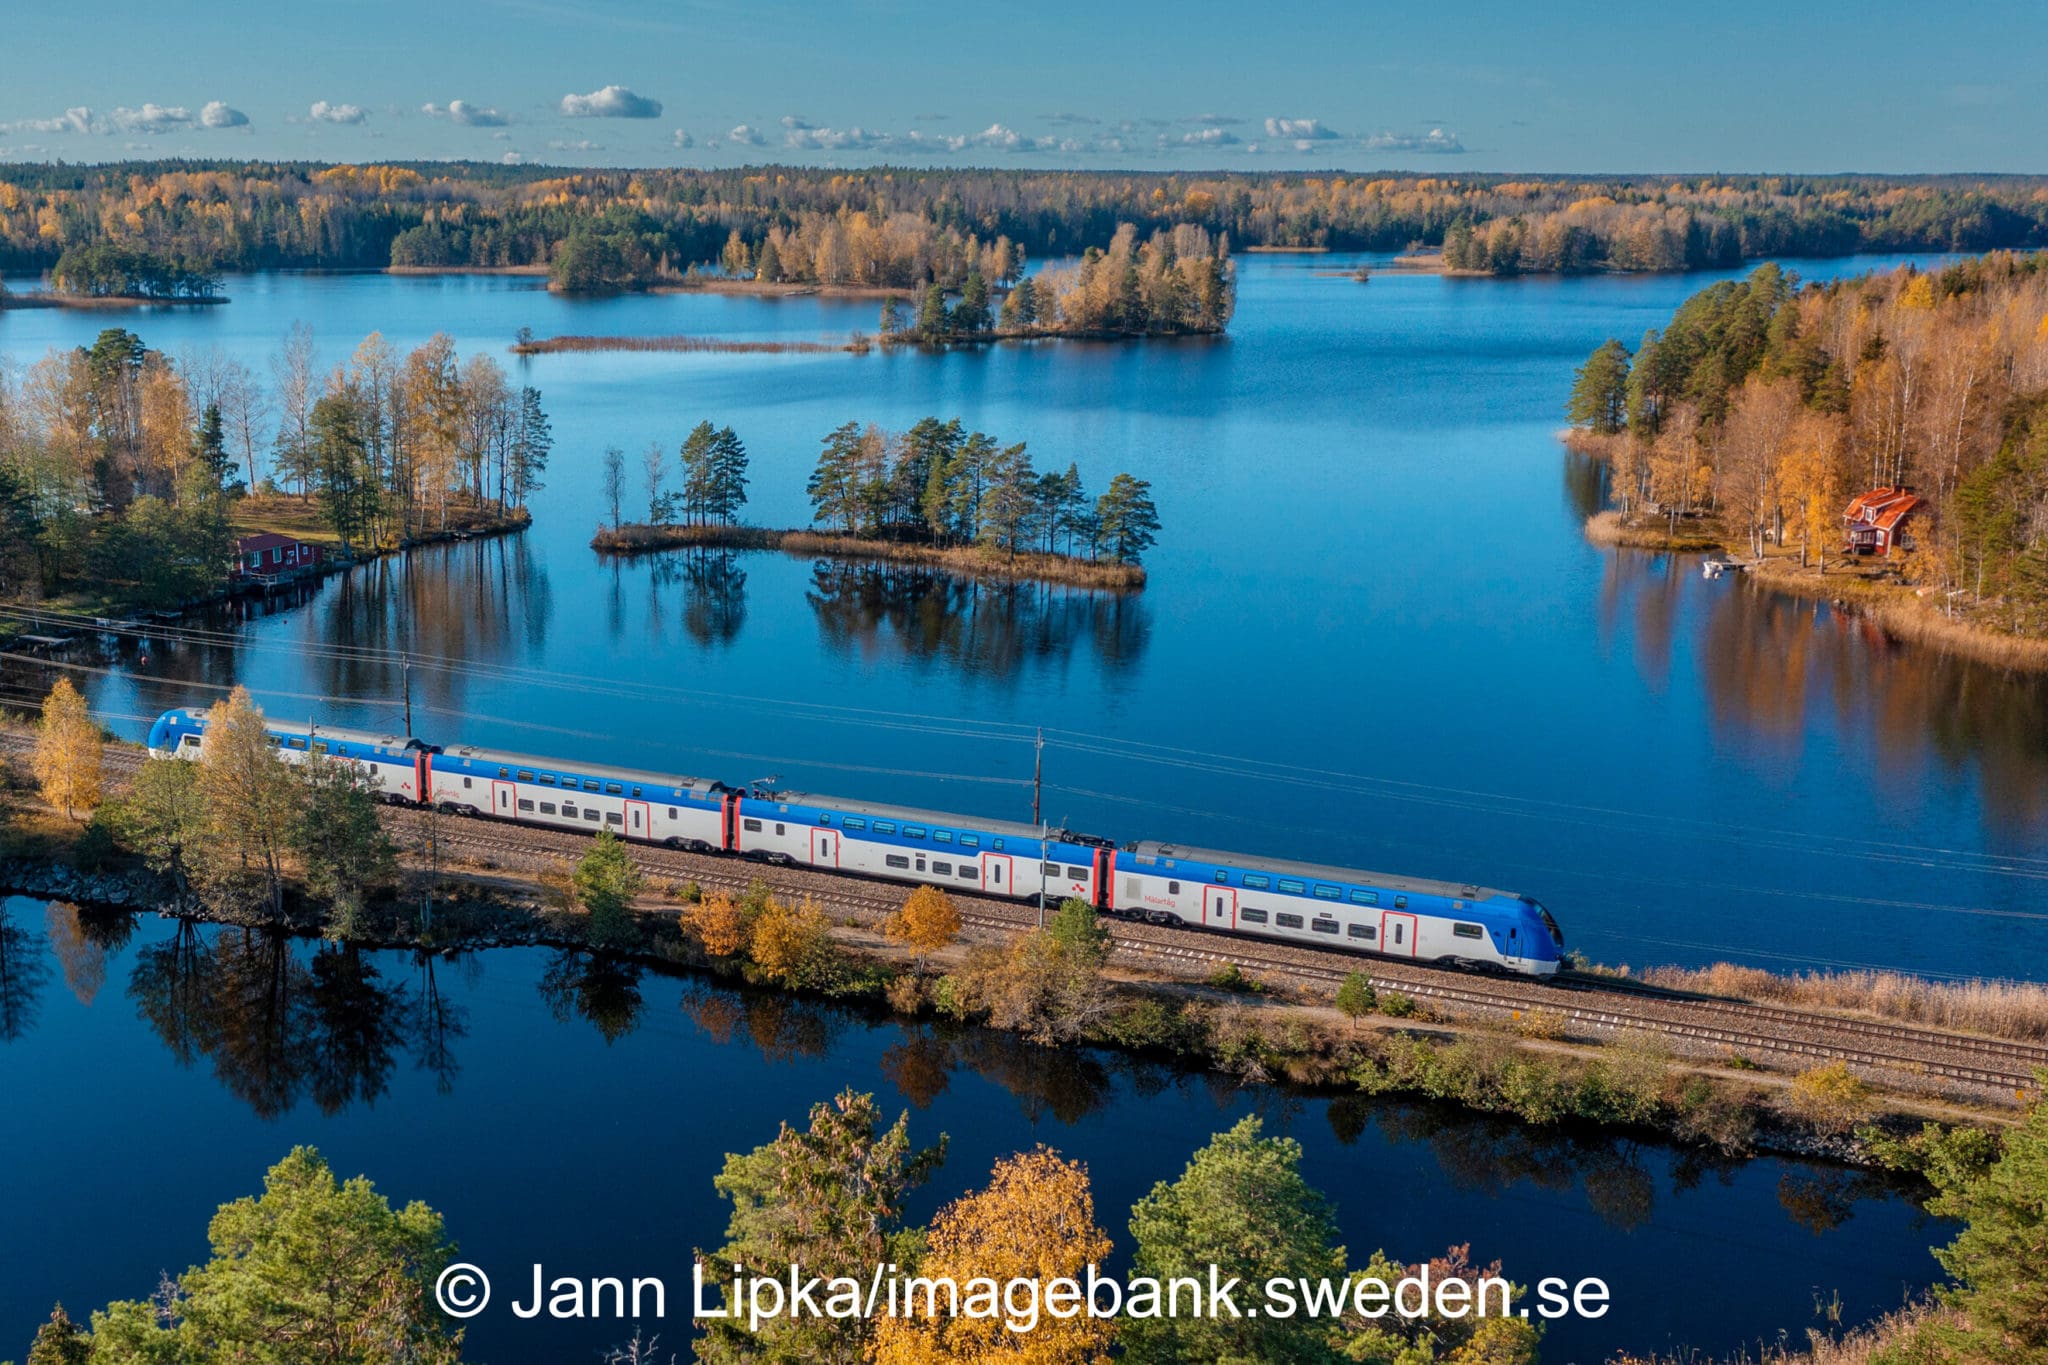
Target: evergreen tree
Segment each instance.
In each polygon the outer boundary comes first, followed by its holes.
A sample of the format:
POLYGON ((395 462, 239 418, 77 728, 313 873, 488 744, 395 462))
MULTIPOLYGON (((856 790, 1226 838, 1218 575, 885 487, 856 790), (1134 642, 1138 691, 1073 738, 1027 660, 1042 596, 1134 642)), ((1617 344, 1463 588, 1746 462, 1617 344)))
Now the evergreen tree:
POLYGON ((943 286, 935 281, 926 287, 919 309, 916 326, 919 336, 926 341, 942 340, 950 331, 951 325, 943 286))
POLYGON ((520 392, 520 400, 508 462, 512 500, 515 505, 523 505, 528 495, 543 488, 542 476, 546 470, 553 443, 550 421, 541 404, 541 392, 536 388, 524 385, 520 392))
POLYGON ((989 306, 990 292, 986 281, 979 270, 970 270, 962 284, 960 301, 953 313, 952 322, 955 331, 977 333, 987 329, 991 321, 989 306))
POLYGON ((328 522, 340 540, 344 554, 350 551, 374 518, 378 489, 372 472, 367 466, 367 449, 360 411, 352 393, 342 392, 325 395, 314 405, 311 422, 314 477, 328 522))
POLYGON ((901 331, 903 324, 903 316, 900 301, 895 295, 888 295, 882 305, 878 325, 879 334, 884 337, 890 337, 901 331))
POLYGON ((713 443, 711 461, 710 500, 706 509, 723 524, 730 525, 747 502, 749 455, 744 445, 731 426, 725 426, 718 431, 713 443))
POLYGON ((1620 341, 1610 338, 1593 351, 1586 362, 1577 369, 1567 405, 1567 417, 1575 424, 1587 427, 1597 435, 1613 435, 1623 430, 1628 419, 1630 354, 1620 341))
POLYGON ((1136 564, 1155 542, 1160 523, 1150 493, 1150 483, 1120 472, 1114 477, 1105 493, 1098 499, 1095 510, 1097 543, 1111 558, 1120 563, 1136 564))
POLYGON ((60 1302, 53 1309, 51 1316, 38 1330, 26 1358, 26 1365, 90 1365, 93 1354, 90 1336, 70 1318, 60 1302))
POLYGON ((642 878, 624 843, 608 829, 602 829, 575 868, 573 882, 577 897, 589 917, 586 930, 589 941, 599 947, 628 947, 636 936, 630 914, 631 904, 642 888, 642 878))
POLYGON ((1006 551, 1013 557, 1030 527, 1035 501, 1037 479, 1025 444, 1020 442, 997 450, 987 466, 984 492, 978 504, 979 538, 1006 551))
POLYGON ((714 499, 714 457, 718 433, 709 421, 700 421, 691 431, 680 448, 679 456, 683 474, 683 506, 686 519, 693 523, 701 523, 709 517, 714 499))
POLYGON ((304 870, 308 893, 328 904, 328 936, 344 940, 360 936, 363 904, 369 892, 396 882, 398 849, 379 819, 377 789, 356 764, 315 756, 300 768, 298 777, 306 790, 293 844, 304 870))
POLYGON ((848 422, 824 437, 820 456, 806 484, 806 491, 813 507, 814 520, 838 524, 843 531, 853 530, 860 515, 863 489, 860 476, 862 434, 859 422, 848 422))
POLYGON ((766 238, 761 243, 755 257, 755 279, 765 282, 777 282, 783 277, 779 253, 772 238, 766 238))
POLYGON ((226 490, 233 482, 239 467, 228 455, 222 414, 218 403, 209 403, 204 410, 200 424, 194 436, 194 458, 205 475, 209 488, 215 491, 226 490))

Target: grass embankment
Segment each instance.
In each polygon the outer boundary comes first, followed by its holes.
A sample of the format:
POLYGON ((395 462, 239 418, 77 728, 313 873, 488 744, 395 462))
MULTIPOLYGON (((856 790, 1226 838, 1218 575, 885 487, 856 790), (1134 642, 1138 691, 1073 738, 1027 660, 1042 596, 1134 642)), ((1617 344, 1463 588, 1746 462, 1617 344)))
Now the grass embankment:
POLYGON ((862 353, 870 349, 868 344, 858 341, 839 343, 811 341, 738 341, 680 335, 654 336, 611 336, 566 335, 517 343, 511 349, 517 355, 605 352, 657 352, 747 354, 807 354, 862 353))
MULTIPOLYGON (((2048 639, 2020 636, 1941 609, 1936 592, 1903 582, 1888 559, 1831 554, 1825 563, 1802 564, 1799 548, 1766 544, 1761 560, 1755 560, 1749 538, 1709 515, 1683 518, 1675 522, 1663 515, 1639 514, 1628 518, 1613 508, 1595 513, 1584 524, 1584 533, 1592 543, 1657 552, 1717 553, 1745 563, 1745 573, 1767 590, 1851 609, 1876 624, 1891 639, 1954 654, 1997 667, 2048 673, 2048 639)), ((1562 441, 1575 454, 1604 462, 1611 439, 1571 430, 1562 441)))
MULTIPOLYGON (((392 531, 373 543, 359 543, 352 548, 358 556, 391 552, 407 547, 472 536, 494 534, 526 528, 533 518, 524 507, 502 509, 493 501, 451 496, 444 514, 440 508, 423 508, 423 514, 432 521, 404 539, 392 531)), ((337 548, 340 542, 319 502, 286 494, 250 494, 235 503, 232 519, 236 533, 244 535, 269 532, 337 548)))
POLYGON ((1632 979, 1670 989, 1822 1011, 1858 1013, 1937 1028, 2032 1042, 2048 1040, 2048 985, 2013 981, 1938 982, 1897 972, 1856 971, 1785 974, 1719 962, 1704 968, 1655 967, 1633 974, 1632 979))
POLYGON ((1039 581, 1102 591, 1125 592, 1144 588, 1147 576, 1142 566, 1032 550, 1009 554, 975 545, 945 547, 819 531, 708 525, 650 525, 638 523, 599 529, 590 544, 604 553, 631 554, 671 548, 718 548, 744 550, 778 550, 794 556, 902 563, 968 578, 1039 581))

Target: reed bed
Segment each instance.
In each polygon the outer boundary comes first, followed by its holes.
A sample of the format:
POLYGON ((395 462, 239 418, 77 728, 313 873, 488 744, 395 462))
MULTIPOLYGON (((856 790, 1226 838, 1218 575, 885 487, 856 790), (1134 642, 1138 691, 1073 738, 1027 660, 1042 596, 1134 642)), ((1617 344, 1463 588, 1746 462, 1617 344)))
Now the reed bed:
POLYGON ((1142 566, 1027 550, 1012 555, 979 546, 943 546, 858 537, 839 533, 740 526, 628 524, 598 529, 591 546, 605 553, 628 554, 671 548, 715 548, 745 550, 779 550, 790 555, 909 564, 963 577, 1000 580, 1029 580, 1110 592, 1134 591, 1145 586, 1146 574, 1142 566))
POLYGON ((1719 547, 1720 541, 1708 532, 1687 529, 1674 533, 1669 530, 1667 521, 1660 519, 1645 525, 1630 525, 1618 511, 1607 510, 1595 514, 1585 522, 1584 534, 1594 544, 1670 552, 1710 551, 1719 547))
POLYGON ((526 355, 572 352, 662 352, 748 354, 806 354, 851 353, 866 350, 866 345, 850 342, 837 343, 818 341, 746 341, 678 335, 654 336, 610 336, 566 335, 517 343, 512 347, 513 353, 526 355))
POLYGON ((1724 962, 1701 968, 1656 967, 1639 972, 1636 978, 1660 987, 1734 997, 1757 1002, 1865 1013, 1895 1020, 2022 1041, 2048 1041, 2048 986, 2014 981, 1939 982, 1899 972, 1860 971, 1784 974, 1724 962))
POLYGON ((1622 1354, 1611 1358, 1607 1365, 1869 1365, 1895 1351, 1920 1331, 1949 1316, 1947 1311, 1923 1303, 1907 1306, 1858 1329, 1835 1335, 1810 1328, 1803 1343, 1785 1339, 1726 1357, 1710 1357, 1697 1352, 1682 1350, 1646 1355, 1622 1354))

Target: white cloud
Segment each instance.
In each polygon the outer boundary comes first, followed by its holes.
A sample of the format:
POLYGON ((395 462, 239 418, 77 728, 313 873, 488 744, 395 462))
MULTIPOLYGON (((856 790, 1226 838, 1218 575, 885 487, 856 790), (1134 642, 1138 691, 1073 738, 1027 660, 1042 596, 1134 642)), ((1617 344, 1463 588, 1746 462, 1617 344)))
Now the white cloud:
POLYGON ((588 139, 569 140, 565 139, 549 140, 548 147, 552 150, 585 153, 604 150, 603 145, 588 139))
POLYGON ((1187 132, 1172 136, 1161 134, 1159 140, 1161 146, 1171 148, 1202 148, 1233 145, 1241 141, 1235 134, 1222 127, 1207 127, 1194 131, 1187 132))
POLYGON ((505 152, 500 158, 500 163, 506 165, 518 165, 527 163, 527 157, 521 152, 515 150, 505 152))
POLYGON ((1364 145, 1370 151, 1449 155, 1462 154, 1467 150, 1456 133, 1442 128, 1435 128, 1422 135, 1401 134, 1386 132, 1365 138, 1364 145))
POLYGON ((347 103, 337 104, 322 100, 313 103, 309 108, 309 117, 314 121, 353 125, 363 123, 367 117, 366 111, 359 106, 347 103))
POLYGON ((695 140, 688 131, 681 129, 675 129, 672 136, 672 146, 679 149, 692 148, 695 144, 695 140))
POLYGON ((0 126, 10 131, 50 134, 55 133, 88 133, 94 131, 94 117, 90 108, 86 106, 77 106, 68 109, 61 115, 45 118, 27 118, 0 126))
POLYGON ((188 129, 192 124, 194 118, 186 108, 145 103, 138 110, 120 106, 107 115, 107 123, 110 130, 127 133, 155 134, 188 129))
POLYGON ((1342 135, 1322 125, 1318 119, 1308 118, 1286 118, 1270 117, 1264 120, 1265 133, 1270 137, 1280 139, 1292 139, 1303 142, 1311 142, 1338 138, 1342 135))
POLYGON ((726 135, 727 141, 748 146, 759 146, 764 144, 765 140, 759 131, 749 125, 742 123, 732 128, 726 135))
POLYGON ((1190 117, 1182 122, 1210 127, 1219 127, 1242 124, 1249 121, 1242 117, 1209 113, 1205 113, 1190 117))
POLYGON ((1002 150, 1015 150, 1023 145, 1024 140, 1018 133, 997 121, 971 139, 974 145, 1002 150))
POLYGON ((561 114, 571 117, 637 118, 656 118, 661 114, 663 106, 659 101, 641 96, 624 86, 613 84, 588 94, 564 94, 559 105, 561 114))
POLYGON ((421 111, 431 117, 446 117, 458 125, 481 127, 501 127, 513 122, 509 116, 494 108, 476 105, 463 99, 453 99, 445 107, 431 102, 421 105, 421 111))
POLYGON ((788 130, 783 143, 788 148, 829 151, 871 149, 892 145, 898 140, 886 133, 854 127, 846 129, 819 128, 800 122, 793 124, 786 118, 784 123, 788 130))
POLYGON ((245 113, 228 105, 224 101, 214 100, 205 104, 200 111, 199 121, 202 126, 209 129, 223 129, 249 126, 250 120, 245 113))
POLYGON ((947 154, 956 153, 964 149, 968 142, 966 136, 928 133, 922 130, 913 130, 899 139, 900 150, 934 154, 947 154))
POLYGON ((812 129, 816 126, 798 116, 792 115, 785 115, 780 121, 780 125, 787 130, 798 131, 806 131, 812 129))

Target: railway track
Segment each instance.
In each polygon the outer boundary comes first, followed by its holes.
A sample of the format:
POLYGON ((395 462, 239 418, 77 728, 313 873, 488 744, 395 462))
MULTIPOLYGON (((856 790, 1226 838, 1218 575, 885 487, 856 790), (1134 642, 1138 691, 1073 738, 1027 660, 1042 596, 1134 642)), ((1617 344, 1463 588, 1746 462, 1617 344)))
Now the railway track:
MULTIPOLYGON (((1456 1009, 1489 1011, 1507 1018, 1539 1009, 1556 1013, 1577 1031, 1609 1035, 1637 1029, 1751 1059, 1841 1060, 1866 1070, 1947 1081, 2007 1093, 2035 1089, 2035 1068, 2048 1068, 2048 1046, 1879 1020, 1677 992, 1610 978, 1577 975, 1550 983, 1464 976, 1444 969, 1118 920, 1107 922, 1120 950, 1167 964, 1244 969, 1326 988, 1360 972, 1381 992, 1396 992, 1456 1009)), ((739 895, 758 879, 782 894, 811 894, 830 907, 880 919, 901 905, 901 887, 802 867, 780 867, 709 854, 634 845, 632 856, 647 873, 739 895)), ((443 815, 432 832, 441 854, 481 870, 534 871, 554 858, 576 856, 588 839, 567 833, 443 815)), ((965 925, 1007 935, 1036 925, 1033 906, 952 891, 965 925)), ((394 809, 388 823, 409 844, 418 843, 421 816, 394 809)), ((110 748, 106 767, 129 773, 148 760, 136 749, 110 748)), ((0 753, 25 753, 29 739, 19 732, 0 732, 0 753)))

